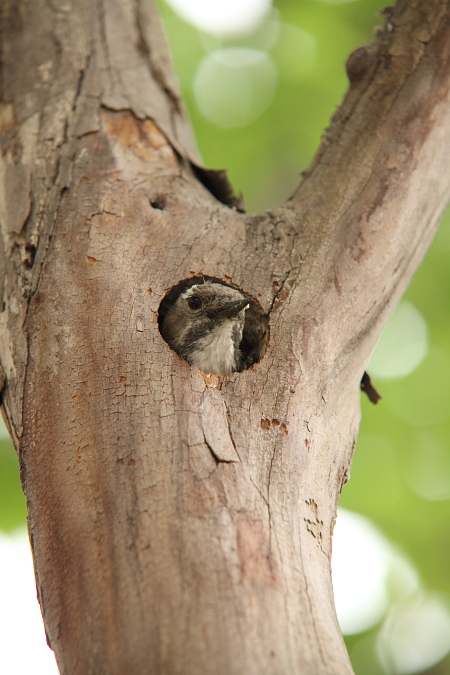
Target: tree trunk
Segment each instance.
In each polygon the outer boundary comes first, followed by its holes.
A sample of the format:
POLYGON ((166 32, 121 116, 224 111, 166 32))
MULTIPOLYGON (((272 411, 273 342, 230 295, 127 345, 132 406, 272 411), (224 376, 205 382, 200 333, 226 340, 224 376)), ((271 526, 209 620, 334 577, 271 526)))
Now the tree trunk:
POLYGON ((5 268, 0 353, 5 379, 2 408, 19 453, 39 595, 48 636, 62 674, 343 675, 352 671, 335 615, 330 575, 331 538, 339 492, 347 479, 360 417, 359 382, 376 339, 428 246, 450 193, 450 3, 442 0, 399 0, 375 44, 359 49, 347 63, 351 87, 301 185, 285 205, 262 215, 243 214, 225 203, 227 187, 222 176, 201 171, 153 6, 144 0, 12 1, 2 9, 3 75, 0 115, 2 260, 5 268), (166 291, 183 279, 204 275, 227 281, 253 298, 270 318, 270 338, 264 358, 249 370, 225 378, 207 376, 180 359, 162 339, 158 329, 158 307, 166 291))

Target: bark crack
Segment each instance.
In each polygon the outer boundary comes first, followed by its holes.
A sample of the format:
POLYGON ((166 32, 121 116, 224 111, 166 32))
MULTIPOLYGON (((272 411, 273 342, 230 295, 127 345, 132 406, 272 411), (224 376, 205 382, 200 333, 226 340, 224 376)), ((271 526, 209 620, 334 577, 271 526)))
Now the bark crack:
POLYGON ((106 31, 105 24, 105 15, 104 0, 99 0, 98 7, 99 30, 100 40, 102 44, 104 52, 107 72, 113 87, 115 86, 115 80, 114 76, 116 72, 111 63, 110 54, 106 31))
MULTIPOLYGON (((270 505, 270 498, 271 478, 276 451, 276 446, 274 445, 273 451, 270 462, 267 485, 267 502, 269 525, 269 551, 273 550, 272 549, 272 538, 273 522, 271 510, 270 505)), ((281 558, 281 552, 277 542, 278 552, 281 558)))
MULTIPOLYGON (((28 283, 27 300, 24 322, 26 327, 31 306, 31 301, 38 291, 42 277, 44 267, 53 238, 56 222, 58 218, 61 204, 64 194, 70 187, 72 180, 71 168, 76 155, 76 150, 72 145, 70 126, 73 120, 73 116, 82 92, 83 85, 90 60, 90 55, 87 55, 84 67, 80 70, 70 111, 66 118, 61 142, 54 147, 58 152, 54 167, 53 178, 49 181, 45 201, 48 205, 48 211, 52 214, 45 243, 41 243, 44 249, 39 258, 39 265, 34 277, 28 283), (54 187, 56 190, 53 197, 54 187)), ((37 252, 37 246, 29 244, 28 248, 32 259, 29 268, 33 267, 37 252)), ((27 365, 30 357, 30 344, 27 336, 26 353, 27 351, 27 365)), ((28 369, 26 367, 23 383, 23 392, 25 392, 28 369)), ((34 235, 38 241, 39 232, 34 235)))
POLYGON ((240 461, 242 461, 235 442, 233 436, 231 428, 231 416, 227 405, 225 401, 224 402, 225 406, 227 423, 228 429, 228 433, 233 447, 240 461))
POLYGON ((209 450, 216 464, 217 465, 221 463, 229 464, 233 463, 237 463, 237 461, 236 460, 226 459, 219 457, 210 444, 207 440, 205 435, 203 432, 204 442, 205 444, 209 450))
POLYGON ((301 264, 288 270, 282 277, 281 283, 276 291, 269 308, 268 315, 274 310, 280 308, 294 287, 301 270, 302 265, 301 264), (287 287, 285 291, 285 286, 287 287))
POLYGON ((307 575, 304 576, 305 584, 305 591, 307 600, 310 610, 311 621, 313 629, 315 634, 319 655, 323 665, 326 669, 327 662, 322 648, 321 641, 321 634, 318 629, 316 620, 313 608, 313 605, 310 593, 307 575))
MULTIPOLYGON (((135 25, 138 37, 138 48, 142 56, 144 57, 152 78, 156 81, 160 88, 168 98, 172 112, 174 111, 181 116, 182 112, 179 97, 172 90, 165 78, 163 70, 156 65, 154 61, 152 51, 146 38, 142 14, 140 8, 140 4, 139 0, 134 0, 134 9, 135 25)), ((174 120, 172 118, 172 127, 175 128, 174 120)))

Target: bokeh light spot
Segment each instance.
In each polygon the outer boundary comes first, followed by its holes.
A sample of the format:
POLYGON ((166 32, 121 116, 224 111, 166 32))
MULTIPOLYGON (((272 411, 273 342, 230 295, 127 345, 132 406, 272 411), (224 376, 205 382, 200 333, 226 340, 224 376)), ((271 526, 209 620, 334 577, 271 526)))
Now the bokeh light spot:
POLYGON ((421 314, 412 303, 404 300, 398 306, 389 320, 377 344, 367 367, 368 371, 375 377, 388 379, 403 377, 414 371, 426 356, 428 350, 427 323, 421 314))
POLYGON ((391 609, 379 634, 378 641, 378 651, 380 659, 388 675, 408 675, 428 669, 441 660, 450 650, 450 613, 447 603, 440 597, 430 593, 420 592, 413 597, 396 603, 391 609))
POLYGON ((433 427, 419 430, 416 437, 416 445, 410 449, 408 465, 406 472, 408 484, 422 498, 432 501, 437 501, 450 499, 450 454, 447 428, 437 428, 433 427))
POLYGON ((386 587, 386 580, 388 569, 385 540, 376 527, 365 517, 340 508, 333 536, 333 552, 332 559, 333 585, 337 614, 342 632, 347 635, 361 632, 375 625, 383 618, 388 606, 388 599, 386 587))
POLYGON ((450 356, 447 351, 436 347, 432 347, 423 363, 407 378, 393 382, 389 384, 389 395, 384 398, 389 409, 403 421, 412 426, 420 426, 444 423, 450 416, 450 356))
POLYGON ((201 30, 218 35, 236 34, 249 32, 255 29, 268 13, 271 7, 271 0, 229 0, 222 2, 207 0, 165 0, 181 17, 201 30))
POLYGON ((193 86, 196 102, 202 115, 215 125, 225 128, 244 126, 258 119, 272 101, 275 92, 277 77, 277 71, 269 55, 263 51, 246 48, 228 48, 214 51, 207 55, 201 62, 196 74, 193 86))
POLYGON ((413 565, 405 556, 398 552, 390 542, 374 524, 366 517, 354 512, 339 508, 338 515, 333 536, 332 575, 336 609, 340 626, 344 636, 360 633, 373 627, 383 619, 393 599, 407 598, 420 589, 419 577, 413 565))
POLYGON ((37 598, 32 562, 32 558, 26 531, 21 530, 10 536, 0 533, 0 576, 3 582, 0 587, 0 632, 1 638, 0 661, 0 672, 10 675, 22 675, 27 672, 36 675, 58 675, 58 671, 53 653, 46 644, 44 628, 37 598))
POLYGON ((286 23, 279 23, 279 38, 274 49, 274 55, 283 73, 284 77, 295 81, 302 77, 311 73, 316 63, 316 56, 317 52, 316 39, 309 33, 296 26, 286 23))

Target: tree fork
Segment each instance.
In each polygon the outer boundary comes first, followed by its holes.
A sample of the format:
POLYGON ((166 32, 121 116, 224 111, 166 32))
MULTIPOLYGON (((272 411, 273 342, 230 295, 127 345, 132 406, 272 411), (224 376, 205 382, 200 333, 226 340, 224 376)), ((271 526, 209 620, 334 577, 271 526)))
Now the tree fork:
POLYGON ((2 10, 1 169, 1 253, 4 269, 0 357, 5 379, 1 406, 20 458, 39 597, 49 639, 62 674, 264 674, 341 675, 353 673, 335 616, 330 575, 331 536, 340 489, 348 477, 359 421, 359 382, 376 339, 428 246, 450 194, 450 105, 450 2, 399 0, 374 44, 357 50, 348 61, 350 88, 300 186, 284 205, 260 216, 236 211, 223 175, 201 170, 153 6, 142 0, 5 2, 2 10), (224 378, 206 376, 172 353, 158 331, 158 307, 164 294, 180 280, 203 275, 226 280, 256 300, 270 319, 270 339, 264 359, 247 371, 224 378))

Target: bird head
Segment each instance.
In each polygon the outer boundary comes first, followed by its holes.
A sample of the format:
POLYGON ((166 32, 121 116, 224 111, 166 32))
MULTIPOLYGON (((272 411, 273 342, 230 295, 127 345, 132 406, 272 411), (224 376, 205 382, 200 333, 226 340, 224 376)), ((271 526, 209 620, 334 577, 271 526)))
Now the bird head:
POLYGON ((219 283, 205 282, 206 283, 193 285, 182 293, 168 310, 161 327, 161 333, 170 346, 182 357, 205 372, 214 372, 221 375, 229 373, 239 369, 240 361, 239 345, 241 341, 245 317, 245 310, 251 302, 237 290, 219 283))

